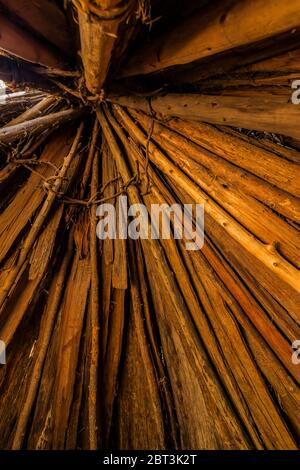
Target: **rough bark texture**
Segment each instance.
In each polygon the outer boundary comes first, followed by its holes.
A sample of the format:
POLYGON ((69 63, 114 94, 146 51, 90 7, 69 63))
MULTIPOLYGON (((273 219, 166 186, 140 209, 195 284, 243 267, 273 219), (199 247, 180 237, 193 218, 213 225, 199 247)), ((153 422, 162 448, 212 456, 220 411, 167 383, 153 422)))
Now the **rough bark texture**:
POLYGON ((112 449, 295 450, 300 448, 300 374, 292 345, 300 336, 300 160, 299 107, 291 103, 292 83, 299 75, 298 29, 300 25, 299 2, 259 0, 180 2, 165 1, 77 0, 70 2, 39 0, 32 2, 1 0, 0 77, 8 84, 0 98, 0 340, 6 343, 7 363, 0 366, 0 449, 112 449), (197 203, 204 204, 204 245, 190 251, 188 243, 195 240, 195 212, 179 238, 180 208, 197 203), (179 210, 170 217, 170 236, 164 239, 161 225, 156 236, 151 238, 152 209, 161 203, 179 210), (111 208, 116 209, 115 226, 117 236, 102 236, 101 224, 111 208), (76 67, 65 66, 71 44, 79 52, 76 67), (128 223, 138 236, 126 238, 128 223), (137 218, 126 212, 133 204, 138 211, 137 218), (142 77, 124 78, 139 73, 142 77))

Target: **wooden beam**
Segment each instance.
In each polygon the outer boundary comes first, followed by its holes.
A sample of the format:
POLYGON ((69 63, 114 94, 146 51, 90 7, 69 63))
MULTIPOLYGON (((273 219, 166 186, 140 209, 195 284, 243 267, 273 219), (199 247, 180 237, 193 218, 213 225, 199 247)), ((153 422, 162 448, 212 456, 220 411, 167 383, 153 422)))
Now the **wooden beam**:
POLYGON ((1 0, 1 4, 11 13, 18 17, 35 32, 36 32, 49 42, 56 46, 65 53, 69 55, 72 51, 72 38, 66 16, 62 10, 54 2, 47 0, 36 0, 29 2, 26 0, 1 0))
POLYGON ((235 240, 255 257, 264 265, 266 269, 274 273, 283 283, 291 287, 295 295, 299 295, 300 291, 299 283, 300 279, 299 270, 283 259, 277 252, 272 245, 269 246, 262 243, 246 230, 232 218, 227 213, 211 200, 208 201, 207 195, 189 178, 185 175, 181 169, 173 164, 159 149, 153 142, 148 142, 147 137, 119 106, 114 107, 121 119, 125 127, 136 140, 144 146, 148 145, 149 158, 159 169, 169 177, 184 191, 194 200, 205 205, 207 215, 224 228, 234 240, 235 240))
POLYGON ((291 51, 287 51, 283 53, 275 55, 276 56, 263 60, 261 60, 253 64, 246 66, 241 67, 236 70, 237 73, 254 72, 300 72, 300 48, 291 51))
MULTIPOLYGON (((271 58, 287 54, 295 48, 295 45, 299 44, 299 30, 292 35, 288 32, 276 37, 276 40, 272 37, 266 40, 256 42, 211 56, 185 65, 180 67, 174 67, 163 71, 162 78, 165 82, 175 85, 187 83, 194 83, 204 79, 218 75, 223 75, 228 72, 233 70, 237 70, 263 61, 267 61, 271 58)), ((154 74, 153 79, 156 78, 154 74)))
POLYGON ((0 41, 0 49, 13 56, 18 57, 27 61, 50 67, 63 68, 63 58, 45 43, 24 30, 8 19, 5 15, 1 14, 0 17, 0 28, 1 32, 0 41))
MULTIPOLYGON (((56 91, 58 90, 57 86, 53 84, 53 82, 49 81, 47 76, 44 72, 41 76, 38 71, 36 71, 31 68, 31 64, 25 62, 25 61, 13 59, 5 56, 2 56, 0 51, 0 80, 3 80, 9 88, 13 89, 17 88, 21 86, 23 90, 27 87, 36 90, 42 90, 48 93, 52 91, 56 91)), ((38 67, 41 69, 43 67, 38 67)), ((46 70, 45 68, 42 70, 46 70)))
POLYGON ((300 0, 292 2, 267 0, 240 0, 233 2, 229 0, 222 0, 208 8, 204 9, 191 17, 171 31, 166 33, 150 44, 141 48, 128 62, 127 67, 124 67, 120 76, 125 77, 142 74, 147 74, 178 65, 182 65, 242 46, 267 39, 273 36, 292 31, 300 25, 300 0))
MULTIPOLYGON (((189 316, 188 309, 176 282, 174 274, 171 270, 165 254, 159 241, 151 239, 149 234, 149 238, 141 240, 141 244, 151 291, 165 361, 171 382, 177 419, 182 433, 180 444, 183 448, 202 448, 217 449, 219 446, 218 442, 222 442, 223 448, 233 448, 230 443, 233 438, 237 448, 246 450, 249 446, 247 438, 235 417, 220 387, 219 381, 211 369, 207 356, 197 335, 189 316), (231 426, 214 425, 213 432, 208 435, 203 427, 203 415, 207 420, 213 410, 218 409, 216 415, 222 414, 222 424, 225 416, 231 426), (180 367, 174 364, 174 355, 180 356, 180 367), (193 373, 191 368, 189 358, 193 351, 193 373), (185 417, 191 415, 195 416, 195 420, 187 421, 185 417), (209 383, 210 393, 202 392, 209 383), (171 323, 168 314, 171 310, 173 315, 171 323), (169 324, 168 335, 162 334, 166 329, 169 324), (202 396, 209 397, 203 400, 202 396)), ((97 113, 104 134, 108 142, 119 173, 123 175, 123 181, 129 181, 132 177, 130 169, 125 159, 123 151, 115 138, 110 126, 111 116, 107 122, 107 118, 100 109, 97 113)), ((140 204, 142 200, 137 187, 132 185, 127 187, 130 204, 140 204)), ((119 125, 113 128, 123 132, 119 125)), ((149 217, 144 213, 143 218, 149 217)))
MULTIPOLYGON (((179 159, 184 158, 185 161, 194 160, 202 166, 207 168, 215 178, 219 178, 244 194, 248 194, 270 207, 275 211, 300 224, 300 200, 299 175, 300 167, 272 153, 246 143, 236 137, 228 135, 213 127, 203 123, 195 124, 172 118, 166 125, 157 121, 153 124, 152 139, 158 143, 162 149, 170 149, 179 152, 179 159)), ((131 115, 147 131, 150 127, 152 119, 144 114, 131 111, 131 115)), ((182 164, 178 165, 183 168, 182 164)))
POLYGON ((1 286, 0 293, 0 309, 2 308, 9 296, 9 293, 14 286, 19 275, 26 264, 28 256, 35 242, 56 199, 57 195, 61 188, 65 177, 75 155, 76 155, 84 127, 84 123, 82 121, 78 128, 70 150, 64 158, 63 164, 60 169, 58 174, 52 187, 53 191, 49 191, 34 222, 31 227, 27 237, 21 246, 17 263, 13 267, 6 276, 5 281, 1 286))

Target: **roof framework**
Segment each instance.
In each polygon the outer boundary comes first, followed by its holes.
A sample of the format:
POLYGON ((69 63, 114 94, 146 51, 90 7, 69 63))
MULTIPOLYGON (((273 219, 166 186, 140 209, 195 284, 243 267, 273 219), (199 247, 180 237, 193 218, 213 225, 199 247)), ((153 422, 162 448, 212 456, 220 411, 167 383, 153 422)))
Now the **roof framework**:
POLYGON ((0 110, 0 338, 7 346, 7 364, 0 368, 0 448, 12 449, 91 449, 115 447, 123 449, 298 449, 300 438, 300 367, 292 362, 293 342, 300 339, 300 173, 300 109, 291 102, 292 83, 300 74, 300 1, 270 0, 207 1, 139 0, 35 0, 0 0, 0 79, 8 86, 0 110), (110 202, 118 209, 125 194, 130 204, 144 204, 150 216, 152 204, 182 204, 201 203, 205 205, 205 241, 202 250, 186 251, 186 239, 98 240, 96 208, 101 202, 110 202))

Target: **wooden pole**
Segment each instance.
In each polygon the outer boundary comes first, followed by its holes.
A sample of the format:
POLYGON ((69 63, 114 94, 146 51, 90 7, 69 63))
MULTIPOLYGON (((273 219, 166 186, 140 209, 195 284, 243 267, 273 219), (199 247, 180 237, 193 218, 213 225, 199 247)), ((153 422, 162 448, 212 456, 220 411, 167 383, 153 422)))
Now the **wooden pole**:
POLYGON ((113 102, 127 107, 131 107, 151 114, 151 112, 163 115, 174 116, 193 121, 201 121, 214 124, 225 125, 254 130, 271 132, 285 135, 300 139, 300 114, 297 106, 287 101, 286 96, 277 96, 269 95, 262 98, 255 96, 248 97, 230 96, 220 96, 193 94, 168 94, 163 96, 157 96, 148 98, 129 96, 110 96, 109 99, 113 102))
POLYGON ((43 329, 40 330, 40 335, 38 339, 38 352, 30 379, 29 387, 25 401, 23 404, 22 410, 17 422, 16 429, 12 445, 12 449, 15 450, 21 449, 23 443, 30 414, 32 410, 38 389, 43 367, 52 333, 53 333, 54 323, 62 296, 66 280, 67 271, 69 264, 73 248, 73 231, 71 231, 67 252, 64 255, 62 263, 54 277, 50 292, 49 293, 49 299, 44 313, 44 317, 42 323, 43 329))
MULTIPOLYGON (((154 164, 162 171, 178 184, 197 202, 205 204, 206 212, 219 224, 228 232, 230 236, 240 244, 255 257, 259 259, 266 268, 272 272, 299 294, 300 294, 300 277, 299 270, 295 268, 284 260, 277 252, 273 245, 269 246, 265 245, 258 240, 240 225, 223 210, 211 200, 209 200, 206 194, 176 166, 167 159, 154 143, 149 142, 149 155, 154 164)), ((125 126, 139 143, 145 146, 147 145, 147 136, 135 125, 124 111, 118 106, 115 107, 125 126)))
POLYGON ((41 117, 47 110, 52 108, 61 101, 61 98, 54 95, 49 95, 44 98, 36 104, 28 109, 18 116, 7 123, 4 127, 8 127, 23 123, 26 121, 29 121, 38 117, 41 117))
MULTIPOLYGON (((156 120, 151 137, 164 148, 169 147, 178 153, 178 159, 186 159, 187 156, 205 167, 215 175, 239 190, 250 195, 279 213, 300 224, 300 198, 292 195, 291 192, 298 192, 297 174, 300 170, 298 165, 293 164, 289 165, 288 161, 273 154, 259 149, 248 145, 236 137, 230 136, 211 126, 201 123, 195 124, 173 119, 164 124, 156 120), (251 167, 252 172, 243 167, 243 161, 250 166, 252 160, 254 171, 251 167), (230 160, 230 156, 234 151, 237 158, 234 162, 230 160), (260 177, 254 175, 256 167, 260 177), (284 190, 277 187, 277 183, 285 188, 284 190), (249 160, 246 154, 252 150, 249 160), (266 181, 270 172, 270 181, 266 181), (287 163, 287 171, 285 165, 287 163)), ((131 111, 131 115, 147 130, 152 119, 144 114, 131 111)))
POLYGON ((56 68, 63 68, 64 62, 63 58, 45 42, 35 37, 28 32, 11 21, 1 13, 0 20, 0 27, 1 31, 0 44, 0 49, 8 53, 9 54, 27 61, 45 66, 56 68))
POLYGON ((63 179, 77 151, 81 136, 83 131, 84 125, 82 122, 78 128, 77 132, 70 150, 66 157, 53 185, 52 189, 48 194, 34 222, 28 235, 20 249, 18 261, 10 271, 3 286, 1 286, 0 295, 0 309, 2 308, 8 296, 31 249, 52 206, 63 183, 63 179))
MULTIPOLYGON (((209 365, 207 356, 203 348, 189 316, 188 310, 168 264, 166 257, 158 240, 152 240, 149 232, 149 238, 141 240, 145 263, 151 288, 152 298, 160 331, 168 330, 168 335, 160 335, 167 368, 171 382, 179 426, 182 432, 180 436, 180 446, 184 448, 189 446, 206 449, 215 449, 219 447, 218 440, 221 439, 223 448, 230 449, 232 440, 235 435, 235 448, 244 449, 250 448, 247 435, 243 430, 220 386, 218 379, 209 365), (221 412, 223 425, 214 427, 213 431, 209 436, 205 431, 204 423, 212 411, 218 409, 215 415, 218 421, 221 412), (180 367, 176 366, 173 358, 180 354, 180 367), (194 420, 188 422, 185 416, 193 414, 194 420), (208 395, 203 391, 203 387, 211 389, 208 395), (193 358, 191 367, 190 358, 192 353, 193 358), (172 323, 169 315, 172 310, 172 323)), ((120 148, 111 130, 109 122, 101 110, 98 115, 103 131, 110 146, 117 165, 118 170, 123 176, 125 181, 131 179, 131 173, 120 148)), ((138 189, 134 185, 130 185, 127 189, 129 200, 131 204, 142 202, 138 189)))

